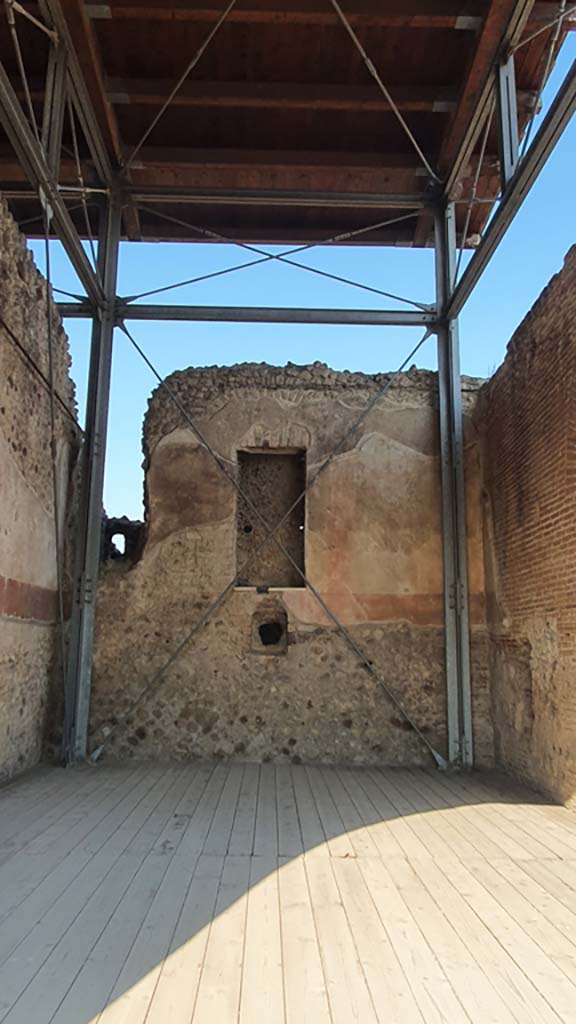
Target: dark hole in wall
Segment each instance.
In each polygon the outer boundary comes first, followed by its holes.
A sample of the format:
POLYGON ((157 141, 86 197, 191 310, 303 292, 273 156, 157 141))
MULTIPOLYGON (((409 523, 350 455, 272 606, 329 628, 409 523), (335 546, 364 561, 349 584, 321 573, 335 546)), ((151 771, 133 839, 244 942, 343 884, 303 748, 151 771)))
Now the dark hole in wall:
POLYGON ((133 521, 125 517, 105 518, 103 532, 103 543, 102 556, 104 561, 114 560, 129 563, 134 563, 140 558, 144 541, 144 524, 140 521, 133 521))
POLYGON ((265 646, 277 645, 281 641, 284 630, 283 624, 280 622, 263 622, 258 628, 259 635, 262 643, 265 646))
POLYGON ((288 618, 286 610, 279 600, 267 598, 259 604, 252 616, 250 634, 250 652, 260 656, 276 656, 286 654, 288 649, 288 618))
POLYGON ((124 534, 120 533, 116 533, 111 538, 111 544, 115 553, 112 557, 123 557, 126 553, 126 538, 124 534))
POLYGON ((240 586, 269 587, 303 587, 303 582, 298 570, 305 571, 305 499, 298 501, 306 486, 306 455, 304 451, 238 451, 238 482, 247 499, 239 495, 237 506, 237 564, 239 569, 250 556, 250 562, 243 576, 238 581, 240 586), (266 536, 266 526, 273 528, 286 517, 276 536, 295 564, 266 536), (254 512, 257 508, 264 521, 254 512))

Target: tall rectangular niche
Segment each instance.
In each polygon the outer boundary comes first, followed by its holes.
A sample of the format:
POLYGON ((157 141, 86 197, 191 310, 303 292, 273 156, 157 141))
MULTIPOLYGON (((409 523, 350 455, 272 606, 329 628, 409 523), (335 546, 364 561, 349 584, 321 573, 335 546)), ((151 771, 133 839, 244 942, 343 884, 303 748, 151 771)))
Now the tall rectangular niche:
POLYGON ((292 507, 302 494, 306 485, 306 456, 304 451, 252 451, 238 451, 238 481, 245 498, 239 494, 237 508, 237 566, 240 586, 269 587, 302 587, 303 582, 296 566, 304 573, 305 566, 305 497, 292 507), (289 513, 276 536, 293 560, 295 566, 271 539, 266 537, 265 522, 272 530, 289 513), (249 564, 243 568, 249 558, 249 564))

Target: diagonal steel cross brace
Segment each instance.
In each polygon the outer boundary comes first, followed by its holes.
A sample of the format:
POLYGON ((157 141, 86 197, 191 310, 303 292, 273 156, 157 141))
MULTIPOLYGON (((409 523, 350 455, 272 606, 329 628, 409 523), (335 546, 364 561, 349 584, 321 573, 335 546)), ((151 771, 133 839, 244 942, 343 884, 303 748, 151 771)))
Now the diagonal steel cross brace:
POLYGON ((369 73, 374 80, 389 105, 392 112, 399 122, 411 144, 432 180, 441 185, 441 180, 434 170, 394 100, 373 62, 368 55, 357 34, 352 26, 348 17, 343 10, 337 0, 329 0, 338 18, 351 39, 356 49, 360 55, 369 73))
POLYGON ((159 111, 152 120, 134 148, 128 160, 125 170, 129 171, 143 145, 172 102, 191 72, 196 66, 232 10, 238 0, 229 0, 228 4, 218 18, 176 82, 172 90, 159 111))
MULTIPOLYGON (((312 267, 306 265, 288 258, 290 254, 306 251, 321 246, 348 239, 354 235, 359 235, 383 226, 389 222, 384 222, 364 228, 354 232, 347 232, 321 242, 313 243, 289 250, 284 253, 273 254, 251 244, 242 242, 209 229, 200 227, 182 219, 169 215, 141 205, 141 209, 164 220, 184 226, 205 237, 255 253, 264 258, 254 263, 275 261, 366 291, 411 305, 423 310, 428 310, 431 306, 401 296, 312 267)), ((393 218, 390 223, 395 223, 401 220, 412 218, 415 214, 411 213, 398 218, 393 218)), ((240 267, 231 269, 244 269, 240 267)))
MULTIPOLYGON (((273 261, 288 262, 287 257, 323 246, 333 245, 372 231, 414 218, 420 214, 416 211, 372 224, 368 226, 329 237, 321 241, 292 248, 278 254, 267 253, 263 250, 256 249, 252 251, 264 253, 261 258, 189 279, 141 293, 124 297, 123 301, 128 304, 140 299, 211 279, 273 261)), ((425 304, 380 290, 371 289, 380 295, 398 300, 424 310, 431 308, 425 304)), ((178 223, 184 224, 199 233, 205 230, 176 218, 171 218, 147 207, 140 207, 145 211, 168 220, 174 220, 178 223)), ((251 248, 242 243, 219 235, 218 240, 243 248, 251 248)), ((325 272, 297 263, 293 263, 299 268, 329 276, 325 272)), ((340 279, 361 288, 368 287, 363 284, 340 279)))

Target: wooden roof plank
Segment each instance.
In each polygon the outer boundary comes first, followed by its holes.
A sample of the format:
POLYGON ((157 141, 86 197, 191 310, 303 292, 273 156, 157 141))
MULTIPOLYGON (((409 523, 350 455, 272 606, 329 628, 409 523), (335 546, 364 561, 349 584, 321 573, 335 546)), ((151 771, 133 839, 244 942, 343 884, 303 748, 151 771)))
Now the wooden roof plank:
MULTIPOLYGON (((191 81, 184 84, 172 102, 173 107, 283 109, 355 111, 380 113, 392 109, 386 99, 371 85, 359 86, 344 83, 336 85, 323 83, 191 81)), ((106 80, 106 91, 110 103, 117 105, 161 106, 174 83, 167 79, 153 79, 110 78, 106 80)), ((394 100, 400 110, 446 114, 456 109, 457 90, 448 86, 442 87, 394 88, 394 100)), ((519 109, 532 110, 535 94, 534 90, 520 90, 517 95, 519 109)))
MULTIPOLYGON (((481 23, 485 5, 481 0, 388 0, 384 6, 380 0, 348 0, 346 12, 352 23, 429 28, 473 29, 481 23)), ((220 0, 202 0, 196 3, 180 0, 165 4, 155 0, 113 0, 108 3, 88 3, 84 5, 87 16, 95 20, 213 21, 221 12, 220 0)), ((319 25, 332 25, 337 23, 336 14, 321 0, 245 0, 227 16, 231 23, 299 23, 319 25)))
MULTIPOLYGON (((275 108, 287 108, 309 110, 353 110, 358 108, 377 112, 390 109, 388 102, 372 85, 358 86, 345 83, 337 85, 318 83, 304 83, 200 81, 186 81, 172 102, 172 106, 275 108)), ((111 78, 106 81, 106 92, 110 103, 117 104, 161 105, 171 90, 173 82, 167 79, 141 79, 111 78)), ((405 110, 446 113, 456 107, 456 90, 449 87, 425 88, 395 88, 395 101, 399 108, 405 110)))

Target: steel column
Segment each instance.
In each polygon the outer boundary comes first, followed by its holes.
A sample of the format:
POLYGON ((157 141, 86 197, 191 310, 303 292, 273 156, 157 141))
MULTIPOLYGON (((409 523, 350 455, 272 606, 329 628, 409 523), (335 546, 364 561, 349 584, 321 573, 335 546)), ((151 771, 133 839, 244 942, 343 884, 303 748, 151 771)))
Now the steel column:
POLYGON ((496 73, 497 79, 499 144, 501 167, 501 181, 503 190, 507 185, 515 171, 519 160, 518 137, 518 120, 514 57, 511 52, 506 59, 499 64, 496 73))
POLYGON ((454 205, 448 204, 435 211, 436 285, 439 320, 437 328, 443 542, 445 625, 445 656, 447 689, 448 761, 454 765, 471 767, 473 763, 473 748, 471 696, 466 527, 463 451, 463 436, 458 324, 456 319, 445 319, 444 315, 453 287, 456 247, 454 205))
POLYGON ((121 220, 121 203, 117 197, 112 197, 105 211, 98 252, 98 264, 106 300, 99 317, 93 323, 83 459, 82 488, 79 517, 77 582, 70 629, 70 639, 66 681, 67 709, 64 732, 64 752, 67 763, 79 761, 86 757, 87 746, 97 579, 100 561, 103 507, 103 489, 111 375, 112 348, 115 320, 115 296, 121 220))

